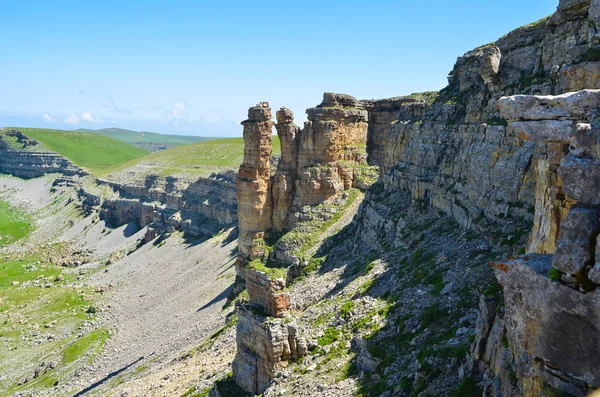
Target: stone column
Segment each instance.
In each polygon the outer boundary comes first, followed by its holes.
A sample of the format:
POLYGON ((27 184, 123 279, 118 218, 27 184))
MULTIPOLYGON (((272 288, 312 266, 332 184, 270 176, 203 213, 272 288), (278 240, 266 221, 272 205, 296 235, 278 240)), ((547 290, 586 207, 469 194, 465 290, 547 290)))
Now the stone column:
POLYGON ((280 142, 281 148, 281 159, 278 169, 273 178, 273 186, 272 190, 273 198, 273 215, 272 219, 274 231, 279 232, 284 231, 287 227, 287 221, 290 214, 294 196, 294 183, 297 173, 297 153, 298 155, 297 138, 300 133, 300 128, 293 123, 294 118, 293 113, 289 109, 282 107, 277 113, 277 122, 276 127, 280 142))
POLYGON ((271 110, 267 102, 262 102, 256 106, 249 109, 247 120, 241 123, 244 127, 244 159, 239 171, 237 183, 238 199, 239 237, 239 254, 242 261, 247 262, 263 255, 261 248, 264 244, 254 242, 263 238, 271 228, 272 207, 270 189, 270 161, 272 149, 272 133, 273 123, 271 119, 271 110))
POLYGON ((368 130, 368 113, 356 99, 348 95, 325 93, 323 101, 319 106, 307 110, 308 120, 298 140, 298 176, 294 206, 298 208, 307 205, 312 206, 320 204, 334 197, 340 192, 360 184, 362 173, 356 168, 360 166, 367 167, 367 156, 366 149, 368 130))

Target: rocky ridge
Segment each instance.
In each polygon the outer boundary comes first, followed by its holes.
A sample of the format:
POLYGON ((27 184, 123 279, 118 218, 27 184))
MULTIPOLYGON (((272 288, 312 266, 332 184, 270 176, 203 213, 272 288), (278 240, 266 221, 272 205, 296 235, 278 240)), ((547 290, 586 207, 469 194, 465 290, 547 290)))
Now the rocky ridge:
MULTIPOLYGON (((265 188, 265 202, 278 204, 279 209, 267 209, 271 230, 285 231, 283 238, 264 229, 264 241, 257 239, 253 256, 239 258, 239 274, 246 277, 250 300, 241 310, 258 307, 262 323, 288 317, 287 306, 292 307, 294 330, 302 333, 316 365, 323 365, 330 352, 319 353, 316 340, 324 335, 341 335, 356 334, 355 323, 343 316, 324 330, 302 316, 307 307, 293 302, 326 302, 330 298, 308 298, 310 292, 292 281, 309 262, 322 270, 312 283, 339 267, 359 266, 360 260, 342 255, 320 240, 313 249, 297 248, 306 241, 295 230, 303 217, 325 222, 311 211, 332 199, 327 188, 341 196, 332 175, 345 175, 341 167, 312 167, 303 160, 313 156, 339 162, 341 154, 327 123, 343 112, 355 124, 345 131, 346 136, 360 136, 367 127, 365 150, 369 165, 380 167, 380 179, 370 187, 353 223, 340 233, 347 241, 337 243, 360 258, 377 258, 388 271, 413 269, 420 278, 419 288, 434 288, 425 304, 412 301, 409 312, 392 309, 375 332, 366 336, 366 353, 359 347, 354 356, 336 339, 332 348, 360 368, 358 389, 368 395, 414 395, 444 391, 482 389, 485 395, 581 395, 599 385, 594 370, 594 350, 582 352, 588 344, 595 344, 596 330, 583 318, 594 318, 595 258, 597 219, 595 205, 594 139, 591 109, 597 106, 592 94, 573 94, 578 110, 560 94, 598 87, 600 72, 596 35, 597 1, 563 1, 554 15, 514 31, 494 43, 476 49, 459 58, 444 91, 388 99, 345 102, 345 96, 331 95, 318 110, 308 111, 310 122, 322 123, 307 145, 296 146, 296 170, 292 161, 285 164, 286 174, 262 182, 277 181, 276 198, 268 201, 269 189, 265 188), (560 342, 561 332, 551 334, 518 328, 529 315, 542 331, 545 321, 563 310, 571 324, 581 324, 576 354, 560 348, 560 359, 546 348, 560 342), (448 229, 444 238, 451 246, 466 238, 467 259, 460 264, 457 253, 426 239, 442 237, 429 228, 443 219, 458 223, 463 234, 454 236, 448 229), (495 259, 526 252, 554 254, 554 258, 528 256, 515 262, 495 259), (455 277, 456 268, 474 268, 473 285, 455 277), (527 94, 509 109, 496 107, 502 97, 527 94), (539 100, 554 113, 531 119, 539 100), (473 339, 473 350, 468 361, 462 349, 465 337, 473 339), (549 284, 548 271, 554 261, 554 278, 560 278, 561 287, 549 284), (395 351, 393 357, 377 357, 377 346, 395 351), (539 308, 544 296, 559 307, 552 310, 539 308), (494 284, 487 264, 492 259, 494 266, 499 284, 494 284), (585 360, 575 373, 567 360, 585 360), (322 136, 325 144, 320 155, 313 152, 322 136), (314 199, 296 206, 305 191, 314 199), (418 213, 432 215, 430 222, 415 218, 418 213), (473 311, 481 293, 479 320, 473 311), (248 269, 270 277, 248 277, 248 269), (289 179, 295 174, 297 178, 290 196, 289 179), (389 338, 409 343, 396 348, 389 338), (443 333, 439 325, 444 324, 456 334, 443 333), (265 297, 281 297, 274 306, 265 297), (578 134, 579 144, 574 148, 572 137, 578 134), (421 231, 419 236, 408 235, 411 229, 421 231), (471 306, 448 306, 449 301, 471 306), (406 258, 406 250, 413 250, 413 258, 406 258), (325 189, 320 186, 323 179, 330 181, 325 189), (283 265, 284 272, 269 270, 283 265), (303 190, 303 181, 309 182, 309 190, 303 190), (460 327, 452 330, 452 318, 460 327), (501 303, 503 286, 506 306, 501 303), (267 241, 270 233, 277 241, 267 241), (530 291, 521 291, 532 283, 530 291), (582 303, 572 307, 574 299, 582 303), (418 365, 408 364, 416 358, 418 365)), ((276 375, 285 367, 314 371, 303 364, 294 364, 289 342, 276 343, 284 353, 275 357, 269 353, 279 348, 248 348, 249 342, 239 345, 233 373, 238 384, 250 392, 261 392, 270 380, 275 382, 265 395, 288 395, 291 386, 305 383, 290 374, 276 375)), ((377 273, 369 282, 382 284, 370 294, 378 300, 400 295, 414 288, 409 278, 386 282, 377 273)), ((277 118, 282 141, 301 135, 285 109, 277 118)), ((348 308, 359 303, 347 285, 333 291, 349 300, 348 308)), ((357 384, 339 394, 357 392, 357 384)), ((280 331, 271 341, 286 339, 280 331)), ((393 307, 407 302, 391 299, 393 307)), ((312 129, 304 128, 305 140, 312 129)), ((248 330, 246 321, 237 327, 248 330)))
POLYGON ((234 226, 237 221, 237 201, 235 183, 238 176, 233 172, 214 173, 208 177, 199 177, 194 180, 150 174, 141 181, 119 182, 111 180, 92 177, 87 171, 77 166, 59 154, 51 152, 39 152, 37 141, 27 138, 20 130, 9 130, 0 136, 0 172, 26 179, 36 178, 49 174, 59 174, 53 184, 79 188, 79 197, 86 212, 98 212, 104 220, 116 227, 132 222, 138 223, 142 227, 153 225, 153 230, 149 235, 150 239, 162 232, 168 233, 178 229, 195 236, 202 235, 211 236, 222 230, 234 226))

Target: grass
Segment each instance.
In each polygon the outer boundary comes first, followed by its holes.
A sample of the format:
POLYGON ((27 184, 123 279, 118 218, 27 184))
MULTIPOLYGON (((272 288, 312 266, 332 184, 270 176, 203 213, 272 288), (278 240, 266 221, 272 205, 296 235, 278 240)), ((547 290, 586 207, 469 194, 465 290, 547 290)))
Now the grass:
POLYGON ((144 150, 104 135, 83 132, 42 129, 24 128, 20 130, 27 136, 41 143, 46 149, 60 154, 75 164, 97 175, 102 175, 129 161, 140 158, 148 154, 148 152, 144 150))
POLYGON ((215 138, 207 137, 177 135, 163 134, 148 132, 141 132, 117 128, 107 128, 96 130, 86 129, 79 129, 78 131, 104 135, 111 137, 123 142, 131 144, 136 143, 154 143, 163 144, 168 147, 172 147, 214 139, 215 138))
POLYGON ((288 269, 281 267, 269 267, 260 259, 256 259, 249 263, 247 267, 251 269, 259 271, 267 274, 272 280, 279 279, 286 279, 288 269))
MULTIPOLYGON (((236 170, 243 161, 244 147, 243 138, 225 138, 196 143, 172 148, 161 152, 151 154, 142 158, 134 159, 118 167, 110 177, 118 177, 120 172, 125 170, 129 173, 135 173, 129 177, 140 180, 151 174, 163 177, 170 176, 194 178, 208 176, 214 172, 220 172, 228 170, 236 170)), ((273 136, 273 155, 280 154, 280 145, 278 137, 273 136)))
POLYGON ((0 259, 0 340, 3 347, 0 351, 0 373, 9 373, 17 375, 17 380, 26 376, 32 369, 28 365, 51 361, 58 363, 55 369, 50 370, 38 378, 20 386, 15 383, 15 378, 0 379, 0 390, 7 390, 13 392, 51 387, 62 376, 76 369, 73 364, 83 357, 87 357, 86 365, 100 352, 109 334, 106 330, 94 330, 78 338, 80 327, 94 315, 86 313, 92 302, 90 289, 73 285, 76 275, 65 272, 64 268, 50 263, 42 250, 24 257, 4 256, 0 259), (41 343, 28 343, 34 331, 53 336, 41 343), (41 288, 49 285, 52 288, 41 288))
POLYGON ((338 329, 334 327, 329 327, 324 330, 324 335, 318 338, 317 341, 320 347, 321 346, 327 346, 332 344, 338 340, 341 331, 338 329))
POLYGON ((0 242, 0 247, 11 244, 24 238, 32 231, 33 227, 31 217, 26 213, 10 206, 8 202, 0 200, 0 236, 2 239, 0 242))
POLYGON ((562 273, 558 270, 555 268, 551 268, 548 273, 549 278, 554 281, 559 282, 562 280, 562 273))
MULTIPOLYGON (((94 347, 92 353, 100 351, 109 335, 108 331, 102 329, 98 329, 91 332, 87 335, 76 340, 72 343, 63 351, 62 362, 64 364, 68 364, 74 362, 86 352, 94 347)), ((90 361, 93 359, 93 353, 90 361)))

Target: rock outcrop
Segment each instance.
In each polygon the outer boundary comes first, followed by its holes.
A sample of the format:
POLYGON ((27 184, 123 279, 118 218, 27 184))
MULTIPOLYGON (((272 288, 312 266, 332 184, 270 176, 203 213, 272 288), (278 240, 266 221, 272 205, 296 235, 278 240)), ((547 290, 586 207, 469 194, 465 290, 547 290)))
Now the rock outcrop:
POLYGON ((62 174, 66 176, 84 176, 89 174, 81 168, 76 166, 64 157, 52 152, 39 151, 30 149, 38 147, 37 142, 28 138, 19 130, 10 130, 5 132, 5 136, 16 138, 16 142, 17 146, 11 146, 4 137, 0 134, 0 173, 7 174, 26 179, 37 178, 49 174, 62 174))
MULTIPOLYGON (((237 266, 239 278, 244 280, 248 293, 248 303, 240 307, 237 344, 238 348, 233 370, 237 384, 252 393, 262 393, 269 385, 276 371, 292 359, 301 357, 308 351, 300 329, 290 330, 288 312, 291 303, 286 288, 297 270, 290 265, 307 266, 286 242, 285 233, 292 231, 296 250, 302 239, 299 234, 318 233, 314 224, 332 217, 342 193, 353 188, 366 189, 376 178, 379 169, 367 164, 367 113, 356 99, 347 95, 325 93, 322 105, 307 110, 308 120, 302 130, 293 123, 293 113, 284 107, 278 111, 276 128, 280 139, 282 155, 277 170, 271 172, 270 165, 272 124, 270 107, 264 102, 249 110, 249 118, 244 123, 245 157, 238 176, 238 206, 240 234, 237 266), (318 207, 326 203, 331 207, 324 212, 318 207)), ((343 204, 349 200, 347 196, 342 198, 343 204)))
POLYGON ((545 246, 530 244, 531 254, 519 258, 491 264, 504 291, 505 315, 492 318, 482 313, 481 322, 488 325, 479 328, 477 347, 486 342, 486 349, 475 349, 474 358, 480 361, 488 386, 486 395, 510 395, 533 396, 558 394, 583 397, 600 385, 600 329, 597 325, 600 318, 600 298, 595 270, 597 237, 600 233, 600 214, 596 207, 600 181, 597 176, 600 166, 595 160, 598 138, 598 109, 600 105, 600 90, 586 90, 558 96, 520 96, 503 98, 498 102, 502 113, 521 137, 541 145, 551 143, 561 144, 560 150, 552 154, 554 167, 543 167, 546 174, 540 173, 536 190, 536 201, 550 204, 536 206, 536 223, 550 227, 533 229, 532 242, 546 240, 545 246), (500 340, 491 340, 486 330, 492 326, 506 334, 506 343, 502 346, 500 340), (504 375, 505 368, 512 368, 517 378, 511 380, 504 375), (515 393, 498 393, 499 390, 515 390, 515 393), (502 356, 490 354, 494 351, 503 351, 502 356), (499 366, 499 357, 504 357, 504 362, 499 366), (554 255, 541 255, 536 253, 548 253, 554 255))
POLYGON ((249 109, 247 120, 242 123, 244 127, 244 158, 239 170, 237 183, 239 224, 239 254, 243 261, 251 261, 261 256, 265 252, 260 249, 264 244, 257 242, 264 240, 265 234, 270 231, 272 226, 271 175, 270 165, 272 149, 272 135, 273 123, 271 119, 271 110, 267 102, 263 102, 249 109))
POLYGON ((100 179, 96 180, 98 187, 92 190, 87 184, 79 188, 79 193, 86 211, 98 211, 102 219, 115 226, 136 222, 142 227, 152 225, 157 228, 171 228, 195 235, 213 235, 224 228, 233 227, 237 221, 237 200, 236 185, 237 175, 233 172, 218 173, 206 178, 198 178, 191 182, 171 177, 162 178, 154 175, 146 177, 143 184, 127 183, 119 183, 100 179), (95 192, 102 189, 104 193, 95 192))

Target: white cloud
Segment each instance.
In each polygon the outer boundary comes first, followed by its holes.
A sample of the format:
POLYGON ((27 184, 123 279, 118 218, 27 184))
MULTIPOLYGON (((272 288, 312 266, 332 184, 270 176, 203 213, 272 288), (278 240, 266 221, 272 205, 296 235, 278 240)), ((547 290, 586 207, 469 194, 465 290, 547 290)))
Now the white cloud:
POLYGON ((179 119, 186 109, 186 105, 184 102, 180 101, 174 101, 173 104, 173 116, 177 119, 179 119))
POLYGON ((71 114, 71 115, 64 119, 63 122, 69 124, 77 124, 81 121, 80 120, 79 116, 75 114, 71 114))
POLYGON ((44 113, 42 116, 42 120, 43 118, 44 122, 51 123, 55 121, 49 114, 50 113, 44 113))
POLYGON ((96 118, 92 117, 91 113, 87 112, 81 115, 81 119, 92 123, 103 123, 103 120, 99 118, 96 118))

